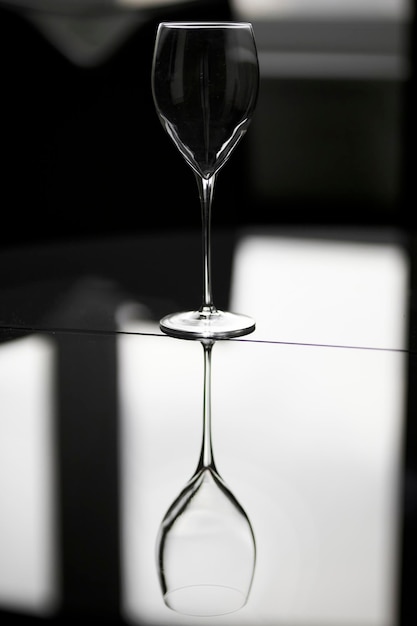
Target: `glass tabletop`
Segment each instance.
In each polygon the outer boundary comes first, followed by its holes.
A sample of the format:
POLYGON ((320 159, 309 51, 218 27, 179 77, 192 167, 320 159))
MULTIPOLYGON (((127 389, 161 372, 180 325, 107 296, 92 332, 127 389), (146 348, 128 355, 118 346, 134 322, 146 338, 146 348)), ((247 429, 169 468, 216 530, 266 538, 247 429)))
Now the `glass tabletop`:
MULTIPOLYGON (((405 350, 407 345, 410 267, 408 240, 399 232, 382 229, 356 230, 342 229, 271 229, 224 230, 213 234, 213 272, 214 298, 219 308, 245 313, 256 319, 256 330, 246 340, 405 350)), ((202 297, 201 233, 191 230, 184 233, 155 233, 142 236, 112 238, 7 249, 0 253, 0 325, 4 328, 54 330, 124 331, 124 320, 131 318, 137 321, 135 332, 141 332, 141 324, 177 310, 199 308, 202 297)))
MULTIPOLYGON (((399 571, 404 572, 403 531, 406 508, 402 488, 409 449, 406 440, 413 408, 408 381, 415 365, 412 341, 413 298, 410 244, 400 233, 384 230, 270 229, 213 232, 214 293, 220 305, 255 317, 257 330, 247 337, 217 342, 213 347, 212 398, 214 454, 219 471, 243 505, 251 521, 258 547, 255 577, 248 603, 241 611, 224 617, 192 619, 193 624, 350 624, 399 625, 399 571)), ((197 466, 201 437, 203 397, 203 353, 200 342, 169 338, 159 331, 159 317, 174 310, 198 306, 201 295, 200 234, 192 231, 8 249, 0 252, 0 497, 3 509, 0 528, 0 610, 12 613, 21 611, 49 619, 61 613, 113 616, 114 621, 135 624, 187 624, 192 622, 164 606, 158 584, 154 554, 157 529, 167 507, 197 466)))

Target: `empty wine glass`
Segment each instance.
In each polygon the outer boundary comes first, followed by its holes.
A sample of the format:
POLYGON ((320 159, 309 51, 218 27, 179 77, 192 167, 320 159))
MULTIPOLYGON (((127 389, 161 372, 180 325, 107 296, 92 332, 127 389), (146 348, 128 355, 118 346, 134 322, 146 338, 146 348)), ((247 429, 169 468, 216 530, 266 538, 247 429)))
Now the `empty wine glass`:
POLYGON ((216 616, 236 611, 245 605, 251 586, 254 572, 256 552, 254 535, 247 515, 219 474, 214 463, 211 433, 211 361, 212 341, 202 341, 204 356, 203 436, 200 456, 196 471, 166 513, 160 526, 156 545, 157 567, 164 601, 168 607, 180 613, 197 616, 216 616))
POLYGON ((165 316, 160 322, 160 329, 168 335, 185 338, 210 338, 217 339, 241 336, 252 332, 255 328, 254 320, 245 315, 218 310, 213 303, 211 272, 211 209, 214 187, 217 174, 247 130, 256 104, 259 85, 259 72, 257 52, 251 24, 242 22, 167 22, 159 24, 156 37, 152 68, 152 92, 157 113, 164 128, 196 176, 202 213, 204 290, 202 306, 197 310, 176 313, 165 316))

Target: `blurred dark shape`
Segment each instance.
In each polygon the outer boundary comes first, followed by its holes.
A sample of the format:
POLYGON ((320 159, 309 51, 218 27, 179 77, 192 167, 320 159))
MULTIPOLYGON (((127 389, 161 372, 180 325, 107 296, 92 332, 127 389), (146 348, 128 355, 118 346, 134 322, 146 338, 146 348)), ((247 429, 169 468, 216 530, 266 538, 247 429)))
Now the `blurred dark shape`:
POLYGON ((405 106, 403 127, 404 145, 404 166, 402 190, 402 205, 404 217, 404 228, 408 235, 409 244, 408 249, 410 260, 410 299, 408 333, 409 348, 407 382, 408 417, 404 435, 404 465, 402 502, 403 508, 401 536, 401 568, 399 574, 399 618, 401 626, 411 626, 417 623, 417 604, 415 600, 415 571, 417 559, 417 402, 415 390, 415 382, 417 375, 417 336, 416 332, 417 314, 416 300, 417 278, 417 245, 416 212, 417 195, 416 162, 415 156, 417 140, 416 110, 417 102, 417 37, 416 0, 410 0, 412 17, 410 21, 408 43, 408 56, 410 64, 409 76, 405 86, 405 106))
POLYGON ((264 216, 274 216, 278 224, 336 224, 340 226, 398 226, 402 220, 400 198, 403 157, 403 141, 402 132, 405 82, 409 68, 404 35, 409 25, 403 17, 390 19, 374 18, 309 18, 301 17, 257 22, 254 26, 260 53, 262 83, 256 113, 249 134, 249 189, 255 196, 258 215, 260 203, 264 216))
POLYGON ((415 213, 417 198, 416 173, 416 160, 415 155, 417 139, 417 125, 416 118, 417 96, 417 20, 416 16, 417 6, 417 0, 410 0, 411 12, 411 17, 407 31, 406 46, 409 69, 408 77, 405 82, 403 91, 404 101, 403 123, 402 127, 404 151, 404 163, 402 185, 402 204, 404 211, 404 223, 407 229, 416 230, 416 224, 415 213))
MULTIPOLYGON (((227 0, 195 0, 140 10, 113 6, 90 1, 82 13, 82 3, 42 3, 42 9, 31 9, 31 3, 0 3, 0 69, 1 91, 0 109, 1 137, 0 168, 1 174, 0 201, 5 221, 0 236, 0 245, 141 232, 152 227, 199 228, 201 223, 197 188, 194 176, 166 134, 156 115, 151 93, 151 66, 154 41, 158 22, 165 20, 223 20, 233 18, 227 0)), ((216 205, 216 212, 232 211, 235 206, 234 172, 239 170, 239 157, 237 153, 219 178, 216 205)))

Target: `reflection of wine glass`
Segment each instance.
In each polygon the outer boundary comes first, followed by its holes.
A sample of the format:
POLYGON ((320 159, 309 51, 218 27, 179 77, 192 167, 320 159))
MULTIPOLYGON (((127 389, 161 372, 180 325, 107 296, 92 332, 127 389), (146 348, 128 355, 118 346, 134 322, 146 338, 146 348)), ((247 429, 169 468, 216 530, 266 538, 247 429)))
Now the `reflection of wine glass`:
POLYGON ((167 511, 161 524, 156 547, 158 572, 164 600, 168 607, 180 613, 197 616, 211 616, 229 613, 239 609, 246 603, 252 582, 255 563, 255 542, 252 528, 244 510, 230 491, 217 471, 213 457, 211 434, 211 353, 213 341, 201 341, 204 349, 204 386, 203 437, 200 458, 195 473, 167 511))
POLYGON ((211 206, 216 176, 247 129, 256 104, 259 82, 259 71, 257 53, 251 24, 235 22, 168 22, 159 24, 156 38, 152 70, 152 91, 157 113, 166 131, 196 176, 201 203, 203 230, 204 293, 200 310, 170 314, 163 318, 160 323, 161 330, 170 335, 185 338, 210 338, 217 339, 241 336, 254 331, 255 322, 247 316, 218 310, 214 304, 212 295, 210 238, 211 206))

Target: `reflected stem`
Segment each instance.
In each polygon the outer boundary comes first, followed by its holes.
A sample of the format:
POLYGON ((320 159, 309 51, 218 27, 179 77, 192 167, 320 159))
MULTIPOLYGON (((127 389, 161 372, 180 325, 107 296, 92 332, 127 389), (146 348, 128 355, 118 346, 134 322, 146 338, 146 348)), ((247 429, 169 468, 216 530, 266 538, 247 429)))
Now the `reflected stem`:
POLYGON ((205 340, 201 342, 204 352, 204 382, 203 405, 203 432, 201 452, 197 470, 198 471, 205 468, 211 468, 212 470, 216 470, 213 455, 211 420, 211 366, 212 348, 215 342, 211 340, 205 340))

